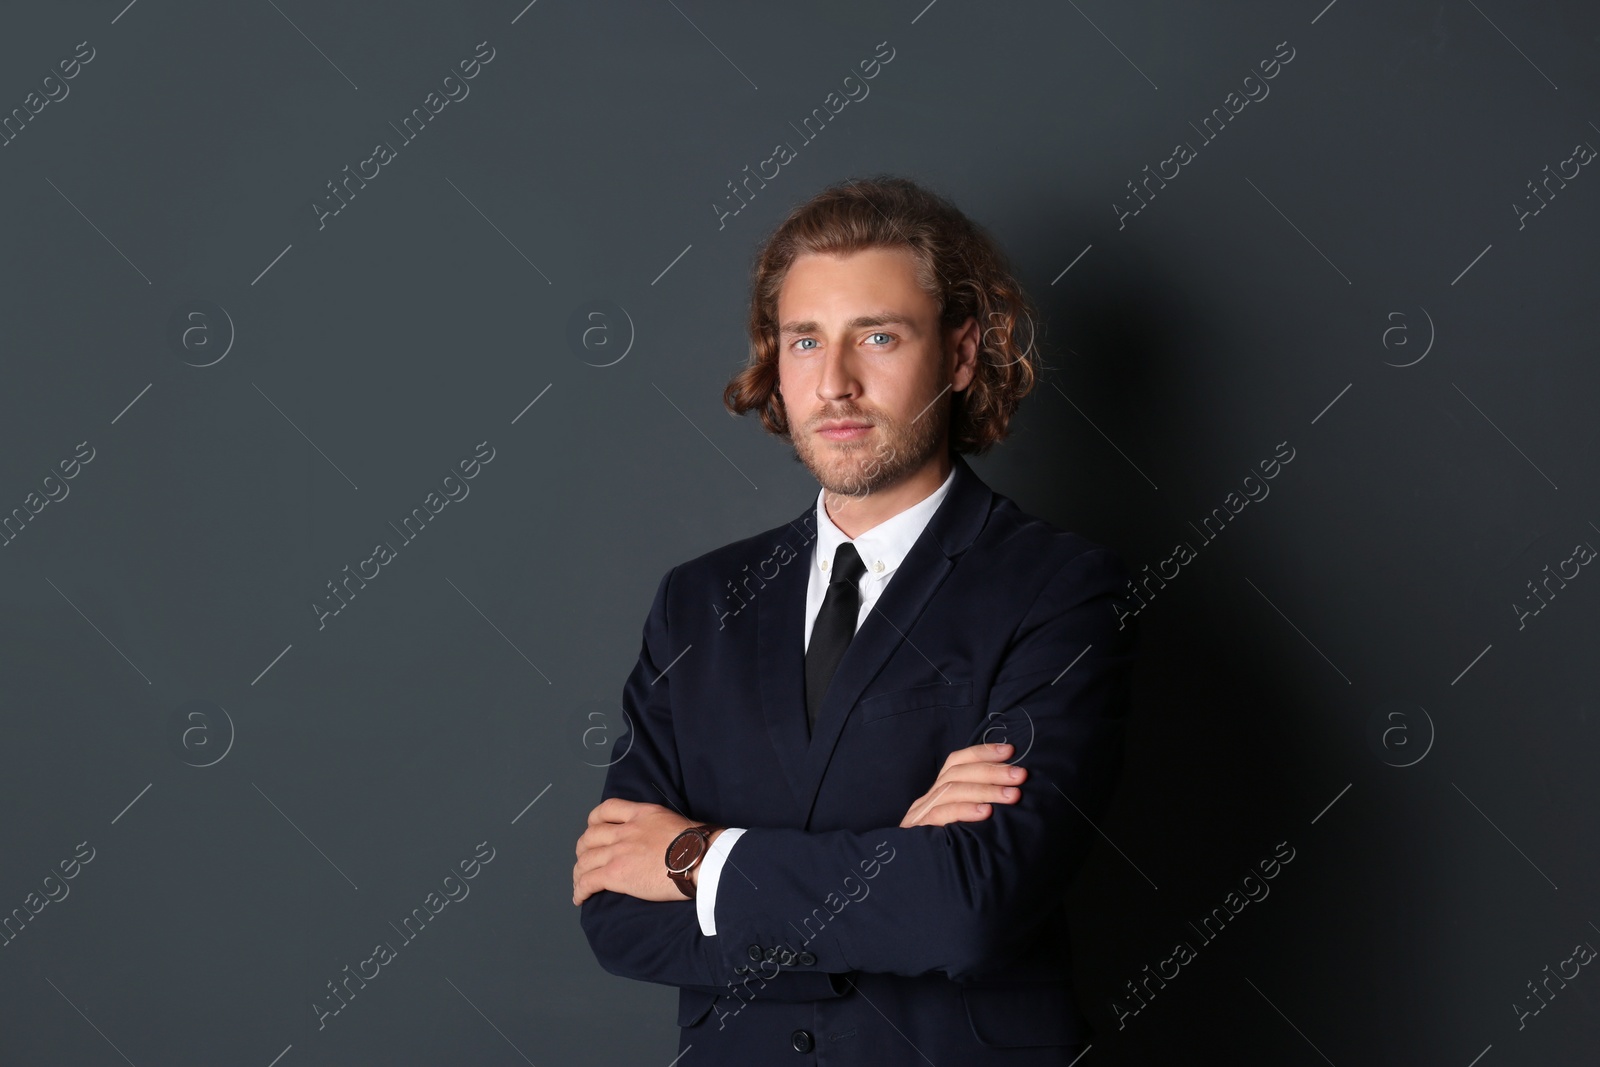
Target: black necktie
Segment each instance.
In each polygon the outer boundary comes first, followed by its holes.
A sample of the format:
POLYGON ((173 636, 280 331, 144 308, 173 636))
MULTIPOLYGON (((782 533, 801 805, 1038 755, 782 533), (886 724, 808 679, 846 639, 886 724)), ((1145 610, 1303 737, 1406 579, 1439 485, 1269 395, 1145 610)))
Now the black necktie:
POLYGON ((814 729, 819 709, 835 670, 854 634, 860 607, 859 579, 866 568, 853 544, 847 541, 839 544, 831 567, 829 585, 822 605, 813 625, 805 656, 805 692, 809 725, 814 729))

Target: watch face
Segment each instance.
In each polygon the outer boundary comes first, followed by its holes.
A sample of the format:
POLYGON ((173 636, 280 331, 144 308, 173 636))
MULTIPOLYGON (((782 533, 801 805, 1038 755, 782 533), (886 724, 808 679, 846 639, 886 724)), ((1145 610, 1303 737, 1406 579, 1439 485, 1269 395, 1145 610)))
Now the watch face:
POLYGON ((703 854, 706 846, 705 837, 698 833, 684 830, 670 845, 667 855, 667 867, 670 872, 682 873, 687 871, 703 854))

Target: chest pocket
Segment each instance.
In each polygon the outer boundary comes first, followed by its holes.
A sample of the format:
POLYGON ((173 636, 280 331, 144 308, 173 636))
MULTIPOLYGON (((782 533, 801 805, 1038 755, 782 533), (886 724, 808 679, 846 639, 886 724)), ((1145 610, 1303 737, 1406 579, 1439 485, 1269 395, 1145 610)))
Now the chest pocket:
POLYGON ((868 722, 923 709, 970 706, 972 702, 972 687, 970 681, 938 682, 873 695, 859 700, 857 710, 862 722, 868 722))

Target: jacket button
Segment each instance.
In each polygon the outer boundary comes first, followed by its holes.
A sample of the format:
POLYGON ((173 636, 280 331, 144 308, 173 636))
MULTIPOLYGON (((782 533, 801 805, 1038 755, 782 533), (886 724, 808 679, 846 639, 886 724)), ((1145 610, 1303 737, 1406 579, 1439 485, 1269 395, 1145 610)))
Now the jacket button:
POLYGON ((777 946, 767 948, 764 959, 770 961, 775 961, 777 958, 780 950, 777 946))
POLYGON ((808 951, 802 951, 798 957, 798 961, 801 965, 808 966, 816 964, 816 956, 808 951))
POLYGON ((780 953, 778 957, 778 962, 782 965, 792 965, 796 960, 796 955, 792 950, 785 948, 780 953))
POLYGON ((812 1036, 809 1032, 803 1029, 796 1029, 791 1036, 792 1047, 795 1051, 803 1053, 810 1052, 814 1044, 812 1036))
POLYGON ((750 960, 760 962, 763 958, 763 952, 762 947, 758 944, 751 944, 748 949, 747 954, 750 960))
POLYGON ((746 965, 741 965, 733 969, 734 973, 740 975, 751 973, 753 969, 746 965))

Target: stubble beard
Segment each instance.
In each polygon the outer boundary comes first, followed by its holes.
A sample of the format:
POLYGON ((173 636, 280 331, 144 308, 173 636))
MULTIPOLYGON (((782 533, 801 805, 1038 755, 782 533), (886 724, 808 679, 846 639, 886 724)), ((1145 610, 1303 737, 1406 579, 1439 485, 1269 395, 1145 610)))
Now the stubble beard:
POLYGON ((882 418, 872 418, 853 410, 821 412, 811 427, 793 435, 795 458, 806 466, 826 493, 826 504, 832 513, 838 513, 857 500, 894 485, 924 465, 945 439, 949 415, 949 401, 936 402, 905 425, 882 418), (814 425, 832 419, 858 419, 872 423, 874 429, 865 437, 854 441, 834 442, 814 435, 814 425))

